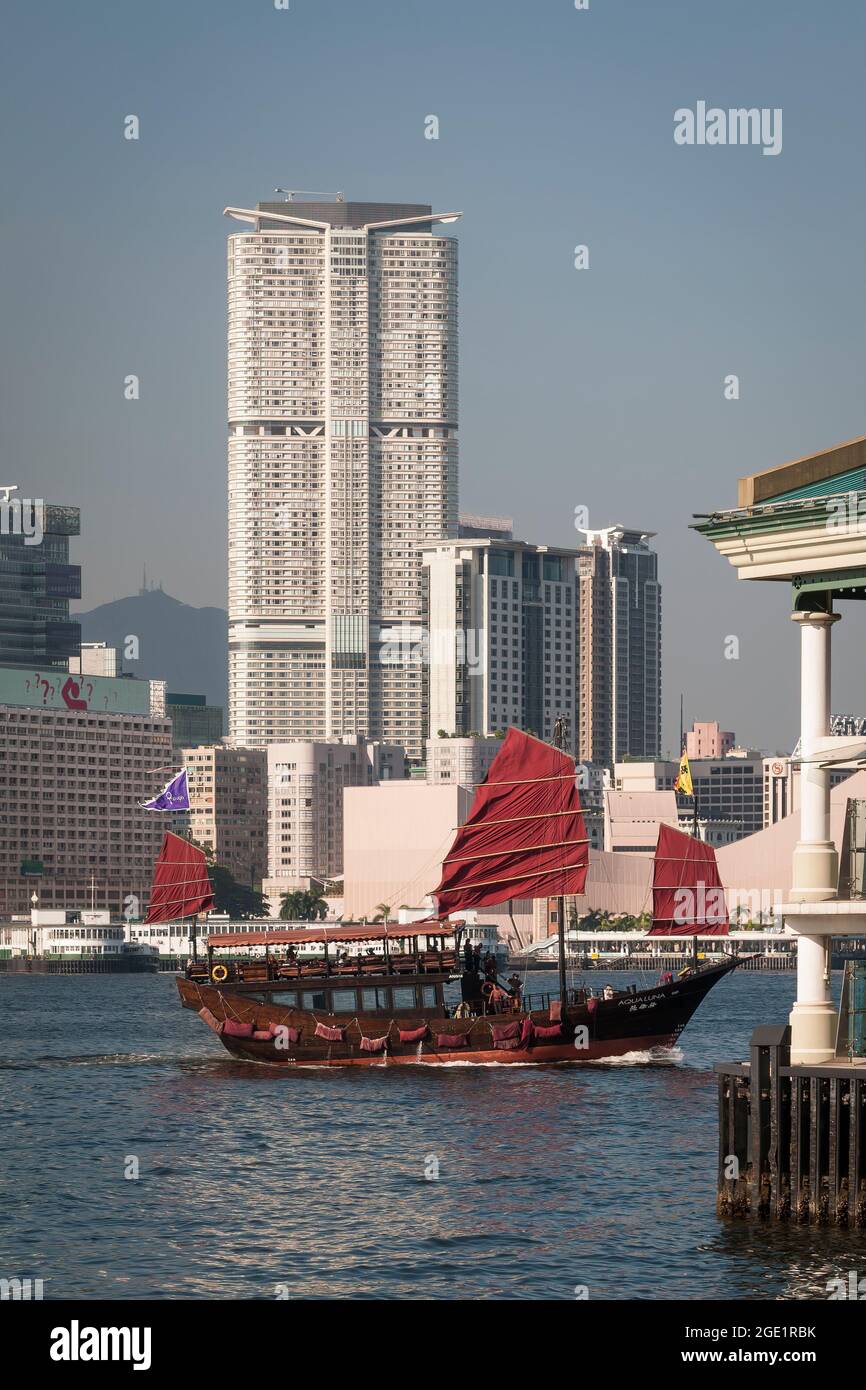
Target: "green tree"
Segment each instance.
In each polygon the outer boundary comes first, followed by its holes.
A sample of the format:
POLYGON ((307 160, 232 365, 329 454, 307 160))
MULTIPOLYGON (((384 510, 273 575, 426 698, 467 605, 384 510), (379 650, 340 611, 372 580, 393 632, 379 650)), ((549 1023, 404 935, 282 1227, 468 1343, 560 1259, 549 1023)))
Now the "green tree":
POLYGON ((327 903, 318 891, 310 890, 293 890, 286 893, 282 896, 279 915, 281 920, 307 921, 311 922, 324 919, 327 912, 327 903))
POLYGON ((208 869, 215 900, 215 911, 228 914, 233 919, 265 918, 270 915, 267 899, 259 892, 245 884, 238 882, 226 867, 210 863, 208 869))

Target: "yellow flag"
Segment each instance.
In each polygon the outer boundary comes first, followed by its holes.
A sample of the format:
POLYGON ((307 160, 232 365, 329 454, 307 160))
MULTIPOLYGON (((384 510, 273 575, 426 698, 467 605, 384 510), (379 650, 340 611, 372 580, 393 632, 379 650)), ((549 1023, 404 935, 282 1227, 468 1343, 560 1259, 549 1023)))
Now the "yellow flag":
POLYGON ((674 790, 688 796, 694 796, 693 787, 689 763, 687 754, 684 750, 680 761, 678 775, 674 784, 674 790))

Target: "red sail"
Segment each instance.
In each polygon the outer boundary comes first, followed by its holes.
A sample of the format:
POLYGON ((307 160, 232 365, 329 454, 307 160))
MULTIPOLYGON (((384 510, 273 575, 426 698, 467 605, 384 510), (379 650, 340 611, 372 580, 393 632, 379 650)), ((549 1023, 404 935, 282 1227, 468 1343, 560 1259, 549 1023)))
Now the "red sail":
POLYGON ((660 824, 654 862, 653 901, 653 923, 648 936, 711 935, 727 935, 729 921, 724 892, 718 872, 715 850, 711 846, 666 825, 660 824))
POLYGON ((170 832, 166 832, 160 854, 156 862, 153 883, 145 923, 163 923, 212 910, 215 904, 204 853, 188 841, 170 832))
POLYGON ((483 783, 478 787, 467 822, 459 829, 442 869, 442 880, 435 892, 441 916, 465 908, 498 904, 513 898, 535 898, 583 893, 588 865, 588 843, 575 784, 575 762, 570 756, 511 727, 483 783))

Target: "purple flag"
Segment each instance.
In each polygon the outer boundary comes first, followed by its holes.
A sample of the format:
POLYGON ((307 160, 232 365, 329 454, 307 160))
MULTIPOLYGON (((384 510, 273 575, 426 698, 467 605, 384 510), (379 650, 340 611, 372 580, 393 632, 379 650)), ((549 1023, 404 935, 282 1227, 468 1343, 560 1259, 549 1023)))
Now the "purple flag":
POLYGON ((143 808, 158 811, 182 811, 190 809, 187 774, 185 769, 168 782, 162 791, 154 798, 141 804, 143 808))

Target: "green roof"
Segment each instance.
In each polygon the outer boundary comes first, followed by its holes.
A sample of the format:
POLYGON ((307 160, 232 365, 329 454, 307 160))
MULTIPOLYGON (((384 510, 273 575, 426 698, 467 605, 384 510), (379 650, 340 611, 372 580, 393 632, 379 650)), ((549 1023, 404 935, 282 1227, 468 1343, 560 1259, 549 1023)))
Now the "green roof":
POLYGON ((823 497, 866 489, 866 465, 779 494, 766 499, 765 505, 771 505, 779 502, 816 497, 823 497))

